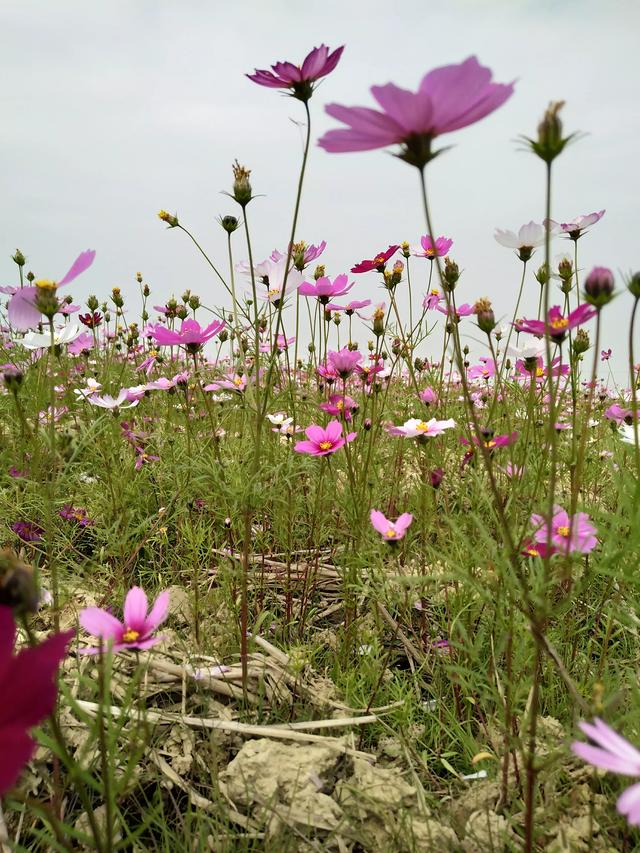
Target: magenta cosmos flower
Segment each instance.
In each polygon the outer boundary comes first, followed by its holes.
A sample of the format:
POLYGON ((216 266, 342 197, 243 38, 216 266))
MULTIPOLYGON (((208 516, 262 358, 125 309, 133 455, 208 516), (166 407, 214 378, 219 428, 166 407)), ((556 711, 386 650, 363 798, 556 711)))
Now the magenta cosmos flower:
POLYGON ((254 74, 245 75, 251 80, 257 84, 271 88, 290 89, 292 96, 305 102, 309 100, 313 92, 315 82, 333 71, 337 65, 344 49, 344 45, 330 53, 326 45, 322 44, 307 55, 300 67, 288 61, 278 62, 271 66, 272 70, 255 70, 254 74))
POLYGON ((370 515, 370 520, 373 527, 382 537, 385 541, 392 542, 402 539, 413 520, 412 514, 408 513, 402 513, 395 522, 389 521, 381 511, 372 509, 370 515))
MULTIPOLYGON (((578 741, 572 742, 571 749, 574 754, 595 767, 632 777, 640 777, 640 752, 628 741, 599 719, 595 718, 593 723, 580 722, 579 727, 595 745, 578 741)), ((617 800, 617 811, 626 817, 631 826, 640 826, 640 782, 626 789, 617 800)))
POLYGON ((379 253, 374 258, 364 260, 354 266, 351 270, 352 273, 363 273, 375 270, 383 273, 387 262, 397 251, 401 247, 398 245, 390 245, 387 250, 379 253))
POLYGON ((301 295, 315 297, 319 300, 321 304, 326 305, 333 298, 339 297, 347 293, 351 290, 355 283, 348 284, 348 278, 346 274, 342 274, 335 277, 333 283, 329 277, 324 276, 313 282, 304 282, 298 286, 298 291, 301 295))
POLYGON ((195 319, 188 319, 183 321, 179 331, 172 331, 159 323, 152 330, 152 336, 159 345, 170 346, 175 345, 182 346, 190 353, 198 352, 203 345, 221 331, 225 325, 225 321, 215 321, 203 329, 195 319))
POLYGON ((344 380, 350 376, 363 359, 362 355, 358 350, 352 351, 347 347, 343 347, 339 352, 330 351, 327 357, 327 361, 339 376, 344 380))
POLYGON ((294 450, 300 453, 305 453, 316 456, 324 456, 332 453, 343 447, 346 443, 354 440, 357 434, 353 432, 342 437, 342 426, 338 420, 331 420, 325 429, 318 425, 310 425, 305 431, 308 440, 296 443, 294 450))
POLYGON ((0 797, 15 784, 22 769, 32 756, 36 745, 28 731, 53 712, 57 692, 55 677, 59 666, 66 653, 68 645, 74 634, 73 630, 52 635, 40 644, 23 649, 17 655, 13 654, 16 630, 12 612, 8 607, 0 606, 0 692, 4 699, 0 706, 0 797))
POLYGON ((349 127, 328 131, 319 141, 319 145, 332 154, 376 149, 398 144, 402 146, 400 158, 422 169, 435 154, 431 148, 432 140, 439 135, 460 129, 478 121, 502 105, 513 93, 514 85, 493 83, 491 70, 481 66, 474 56, 461 63, 437 68, 425 75, 416 93, 401 88, 391 83, 384 86, 372 86, 371 92, 383 111, 362 107, 349 108, 336 104, 326 105, 326 112, 349 127))
POLYGON ((38 306, 42 304, 44 300, 51 301, 51 296, 56 299, 57 288, 69 283, 91 266, 95 257, 95 251, 87 250, 79 255, 65 275, 60 281, 56 282, 49 280, 37 280, 33 286, 24 287, 16 291, 9 302, 8 311, 8 319, 15 330, 25 331, 32 327, 37 326, 41 319, 42 312, 38 306))
POLYGON ((543 336, 548 333, 549 337, 557 343, 561 343, 569 331, 593 318, 597 313, 596 308, 588 304, 584 303, 564 317, 558 305, 549 309, 547 322, 540 320, 520 320, 513 324, 518 332, 527 332, 539 336, 543 336))
POLYGON ((530 521, 535 530, 534 535, 534 541, 553 547, 558 551, 565 554, 572 553, 589 553, 597 546, 598 542, 596 535, 597 530, 586 513, 580 512, 571 517, 563 508, 555 506, 550 529, 546 519, 542 515, 532 514, 530 521))
POLYGON ((440 236, 434 241, 430 235, 425 235, 420 238, 421 245, 411 247, 411 254, 416 257, 424 257, 432 260, 436 257, 444 257, 448 252, 453 244, 453 240, 444 236, 440 236))
MULTIPOLYGON (((100 638, 116 652, 126 649, 146 650, 159 642, 164 638, 152 636, 155 631, 167 619, 170 595, 168 591, 161 591, 149 613, 147 597, 143 589, 134 586, 127 594, 124 605, 123 622, 120 621, 108 611, 97 607, 89 607, 81 611, 79 621, 83 628, 91 634, 100 638)), ((101 652, 99 647, 81 649, 84 654, 93 654, 101 652)))

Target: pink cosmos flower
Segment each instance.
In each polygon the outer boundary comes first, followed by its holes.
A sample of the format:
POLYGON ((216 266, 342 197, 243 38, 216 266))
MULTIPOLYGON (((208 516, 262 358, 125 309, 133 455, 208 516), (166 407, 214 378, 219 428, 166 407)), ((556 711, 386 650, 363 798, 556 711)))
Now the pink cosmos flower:
POLYGON ((351 375, 363 358, 362 354, 358 350, 352 351, 348 347, 344 347, 338 352, 332 351, 328 352, 327 361, 344 381, 351 375))
POLYGON ((468 379, 482 379, 487 380, 496 375, 497 367, 494 359, 487 357, 480 357, 481 364, 472 366, 468 369, 467 373, 468 379))
POLYGON ((558 223, 552 220, 545 220, 545 225, 559 230, 570 239, 575 241, 591 226, 599 221, 607 211, 603 210, 586 215, 579 216, 570 222, 558 223))
MULTIPOLYGON (((518 438, 518 432, 515 431, 510 434, 499 435, 495 436, 488 432, 480 440, 476 435, 472 435, 472 443, 477 446, 483 446, 492 451, 496 448, 507 446, 516 442, 518 438)), ((470 442, 465 438, 461 436, 460 443, 466 446, 470 446, 470 442)))
MULTIPOLYGON (((146 593, 139 587, 133 587, 126 595, 123 615, 124 619, 122 623, 108 611, 97 607, 89 607, 82 610, 79 619, 81 625, 89 633, 102 639, 106 646, 110 644, 113 652, 117 652, 127 649, 146 650, 159 642, 164 638, 152 636, 158 627, 167 619, 170 595, 168 591, 161 591, 149 613, 146 593)), ((101 652, 98 646, 80 650, 85 654, 95 654, 101 652)))
MULTIPOLYGON (((580 722, 579 727, 595 745, 578 741, 571 743, 571 751, 580 758, 598 768, 633 777, 640 777, 640 752, 629 742, 598 718, 595 718, 592 724, 580 722)), ((617 800, 617 811, 626 817, 631 826, 640 826, 640 782, 626 789, 617 800)))
POLYGON ((322 241, 319 245, 311 244, 308 245, 303 242, 296 244, 292 244, 291 249, 293 262, 298 271, 302 271, 305 267, 322 255, 326 247, 326 241, 322 241))
POLYGON ((16 629, 12 612, 7 606, 0 606, 0 692, 4 699, 0 707, 0 797, 16 784, 21 771, 35 751, 36 743, 28 732, 52 713, 57 693, 55 678, 59 666, 67 651, 67 647, 75 632, 71 630, 52 635, 38 645, 27 647, 14 656, 16 629))
POLYGON ((618 404, 614 404, 607 408, 604 413, 604 417, 614 422, 619 426, 624 422, 633 422, 633 413, 632 409, 623 408, 618 404))
POLYGON ((535 558, 536 557, 543 559, 556 553, 556 549, 555 548, 544 543, 539 543, 527 538, 522 544, 521 553, 523 556, 535 558))
POLYGON ((214 321, 203 329, 195 319, 188 319, 183 321, 179 331, 173 331, 159 324, 153 327, 152 336, 158 344, 166 346, 183 346, 187 351, 192 353, 197 352, 208 341, 220 332, 226 325, 224 321, 214 321))
POLYGON ((552 546, 560 552, 565 554, 572 553, 589 553, 597 546, 598 542, 596 535, 597 530, 586 513, 580 512, 571 517, 567 513, 562 507, 555 506, 550 531, 546 520, 542 515, 533 514, 530 520, 532 525, 535 529, 534 538, 536 542, 552 546))
POLYGON ((327 305, 331 298, 336 298, 345 294, 351 290, 355 283, 355 281, 348 285, 348 278, 346 274, 341 274, 336 277, 332 283, 329 277, 324 276, 318 279, 314 282, 304 282, 298 286, 298 291, 301 295, 317 297, 321 304, 327 305))
POLYGON ((399 144, 403 147, 399 157, 421 169, 434 155, 431 149, 432 140, 439 135, 457 130, 479 121, 503 104, 513 93, 513 84, 504 85, 491 82, 491 70, 480 65, 474 56, 461 63, 442 67, 433 70, 424 77, 417 92, 411 92, 390 83, 384 86, 375 86, 370 89, 383 111, 361 107, 351 108, 330 103, 325 109, 329 115, 346 124, 348 128, 328 131, 319 141, 320 146, 333 153, 370 150, 399 144))
POLYGON ((383 272, 387 262, 397 251, 401 247, 398 245, 390 245, 387 250, 379 253, 374 258, 361 261, 352 268, 351 272, 356 274, 369 272, 375 270, 379 272, 383 272))
POLYGON ((436 404, 438 401, 438 395, 432 388, 428 387, 420 392, 419 396, 422 402, 426 405, 436 404))
POLYGON ((435 417, 426 422, 418 418, 412 418, 407 421, 401 426, 390 426, 387 430, 388 434, 408 438, 431 438, 439 436, 443 434, 445 430, 453 428, 457 425, 454 419, 449 419, 438 421, 435 417))
POLYGON ((601 361, 604 362, 609 360, 613 351, 610 347, 608 350, 602 350, 601 353, 601 361))
POLYGON ((572 311, 565 317, 561 312, 560 306, 550 307, 547 321, 535 320, 520 320, 513 323, 518 332, 526 332, 543 337, 547 332, 551 339, 557 343, 561 343, 569 331, 593 318, 597 313, 597 309, 586 303, 584 303, 572 311))
POLYGON ((350 397, 340 394, 332 394, 327 402, 320 404, 319 408, 331 415, 344 418, 347 422, 352 420, 353 414, 359 408, 357 402, 350 397))
POLYGON ((232 375, 230 378, 218 380, 205 386, 203 390, 208 391, 230 390, 240 393, 244 392, 246 390, 248 379, 246 375, 232 375))
POLYGON ((453 304, 449 309, 446 304, 436 304, 436 310, 443 314, 447 315, 449 317, 453 316, 457 323, 463 317, 470 316, 475 313, 474 310, 474 305, 466 303, 459 305, 454 309, 453 304))
POLYGON ((378 510, 372 509, 370 513, 370 520, 373 527, 383 538, 385 541, 392 542, 402 539, 413 520, 412 514, 408 513, 402 513, 395 522, 388 520, 382 512, 378 510))
POLYGON ((294 448, 295 452, 306 453, 316 456, 324 456, 332 453, 343 447, 346 443, 354 440, 357 434, 353 432, 342 437, 342 424, 336 420, 330 420, 325 429, 318 425, 310 425, 305 431, 308 440, 297 442, 294 448))
POLYGON ((272 88, 290 89, 292 96, 303 101, 308 101, 312 94, 314 89, 313 83, 332 72, 338 64, 344 49, 344 45, 330 53, 326 45, 322 44, 310 52, 299 67, 288 61, 278 62, 271 66, 272 70, 255 70, 254 74, 245 75, 251 80, 260 85, 272 88))
POLYGON ((558 355, 552 362, 551 371, 544 366, 544 362, 542 356, 530 356, 531 359, 535 359, 535 367, 529 369, 524 359, 518 359, 515 366, 516 374, 528 380, 533 377, 537 383, 543 383, 549 374, 554 377, 565 376, 569 373, 570 367, 568 363, 562 363, 561 359, 558 355))
POLYGON ((42 280, 33 285, 16 290, 9 302, 8 313, 9 320, 14 329, 24 331, 37 325, 41 318, 41 312, 37 306, 40 291, 56 292, 57 288, 69 283, 91 266, 95 257, 95 251, 87 250, 79 255, 65 275, 59 282, 55 282, 42 280))
POLYGON ((344 306, 337 305, 336 303, 331 302, 326 305, 326 309, 337 312, 344 311, 347 316, 351 316, 358 310, 367 307, 371 304, 371 300, 352 300, 344 306))
POLYGON ((436 257, 443 257, 448 253, 453 243, 452 239, 442 236, 438 237, 434 242, 430 235, 425 235, 420 238, 421 242, 421 247, 411 246, 411 254, 416 257, 424 257, 432 260, 436 257))
POLYGON ((84 332, 68 345, 67 350, 70 355, 80 355, 89 352, 94 346, 94 341, 92 335, 88 332, 84 332))
POLYGON ((441 300, 443 300, 443 296, 441 292, 437 289, 433 289, 425 295, 423 302, 423 308, 426 310, 430 310, 439 309, 439 305, 441 300))

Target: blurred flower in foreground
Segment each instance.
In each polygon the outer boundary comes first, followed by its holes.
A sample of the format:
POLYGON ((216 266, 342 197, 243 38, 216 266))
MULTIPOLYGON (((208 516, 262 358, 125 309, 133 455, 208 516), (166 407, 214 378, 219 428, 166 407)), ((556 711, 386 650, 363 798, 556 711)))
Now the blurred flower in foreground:
MULTIPOLYGON (((601 720, 596 717, 592 723, 580 722, 579 727, 595 745, 579 741, 572 742, 571 751, 580 758, 598 768, 633 777, 640 777, 640 753, 634 746, 601 720)), ((640 826, 640 782, 626 789, 617 800, 617 811, 626 817, 631 826, 640 826)))
MULTIPOLYGON (((160 642, 163 638, 153 636, 154 632, 167 619, 170 595, 168 591, 164 591, 159 594, 149 612, 146 593, 139 587, 133 587, 126 595, 122 623, 108 611, 97 607, 88 607, 81 611, 79 619, 81 626, 91 634, 101 638, 105 644, 105 652, 110 645, 112 652, 118 652, 126 649, 145 650, 160 642)), ((85 654, 95 654, 101 651, 98 646, 80 650, 85 654)))
POLYGON ((254 73, 245 75, 251 80, 260 85, 272 88, 291 89, 290 95, 306 103, 314 92, 314 83, 334 70, 338 63, 344 50, 344 45, 330 53, 326 45, 322 44, 307 55, 301 66, 297 66, 288 61, 278 62, 271 66, 272 70, 256 69, 254 73))
POLYGON ((8 607, 0 606, 0 692, 4 698, 0 709, 0 796, 4 795, 16 782, 21 771, 33 754, 36 744, 28 732, 48 716, 53 710, 57 691, 55 676, 61 661, 66 654, 67 646, 74 634, 73 630, 52 635, 40 644, 23 649, 17 655, 13 654, 16 630, 12 612, 8 607))
POLYGON ((439 135, 457 130, 477 122, 501 106, 513 94, 514 84, 498 84, 491 81, 492 71, 480 65, 474 56, 463 62, 434 69, 423 78, 417 92, 408 91, 390 83, 383 86, 372 86, 371 92, 383 111, 362 107, 347 107, 331 103, 324 108, 330 116, 346 124, 348 128, 329 130, 319 141, 319 145, 331 153, 351 152, 376 149, 398 144, 403 147, 398 157, 421 169, 438 153, 431 150, 432 140, 439 135))

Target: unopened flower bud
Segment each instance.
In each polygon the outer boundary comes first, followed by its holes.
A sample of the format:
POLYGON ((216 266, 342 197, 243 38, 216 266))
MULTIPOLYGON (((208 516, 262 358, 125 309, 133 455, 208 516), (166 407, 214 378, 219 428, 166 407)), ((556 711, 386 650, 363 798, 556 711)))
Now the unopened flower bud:
POLYGON ((369 418, 365 418, 362 425, 364 430, 367 431, 371 430, 372 426, 372 420, 369 418))
POLYGON ((188 289, 183 293, 181 298, 183 303, 186 304, 188 303, 191 295, 191 291, 188 289))
POLYGON ((16 395, 23 381, 23 373, 17 368, 10 366, 5 369, 2 375, 5 387, 16 395))
POLYGON ((223 229, 229 234, 233 233, 239 226, 239 220, 234 216, 230 215, 226 215, 218 220, 223 229))
POLYGON ((180 305, 176 310, 176 316, 181 320, 187 319, 188 315, 188 308, 184 305, 180 305))
POLYGON ((243 208, 252 200, 252 188, 249 179, 251 171, 240 165, 237 159, 232 166, 234 178, 232 195, 236 202, 243 208))
POLYGON ((631 293, 636 299, 640 298, 640 273, 636 272, 637 273, 632 274, 627 282, 628 289, 631 293))
POLYGON ((476 315, 478 327, 488 335, 492 332, 496 325, 495 315, 489 300, 485 298, 478 300, 474 306, 474 312, 476 315))
POLYGON ((59 302, 56 293, 56 283, 49 280, 38 280, 35 283, 37 289, 35 303, 38 310, 48 318, 51 319, 59 309, 59 302))
POLYGON ((26 259, 23 253, 17 248, 15 253, 12 257, 12 259, 19 267, 23 267, 26 263, 26 259))
POLYGON ((93 312, 97 311, 99 304, 97 297, 94 295, 90 295, 87 300, 86 304, 89 310, 93 312))
POLYGON ((223 343, 227 341, 229 336, 229 333, 227 329, 222 329, 217 336, 221 343, 223 343))
POLYGON ((573 350, 576 355, 580 355, 588 350, 590 345, 590 341, 588 333, 580 327, 576 332, 572 345, 573 350))
POLYGON ((443 288, 449 292, 454 290, 459 279, 460 274, 458 265, 447 256, 444 260, 443 283, 443 288))
POLYGON ((538 126, 538 141, 529 140, 532 150, 547 163, 551 163, 562 151, 571 137, 563 138, 562 134, 563 130, 561 121, 558 114, 564 105, 563 101, 550 103, 541 122, 538 126))
POLYGON ((136 275, 136 281, 140 284, 142 283, 143 279, 142 273, 141 272, 137 272, 136 275))
POLYGON ((434 489, 438 489, 441 483, 444 476, 444 470, 440 467, 433 469, 430 473, 430 481, 431 485, 434 489))
POLYGON ((405 258, 409 258, 410 256, 410 245, 407 241, 403 241, 400 247, 402 252, 402 253, 405 258))
POLYGON ((610 269, 603 267, 594 267, 587 277, 584 287, 586 301, 599 308, 605 305, 612 299, 614 287, 614 276, 610 269))
POLYGON ((179 225, 179 221, 177 215, 168 213, 165 209, 158 212, 158 217, 164 222, 168 224, 170 228, 175 227, 179 225))
POLYGON ((26 276, 27 279, 30 283, 34 281, 35 277, 35 275, 30 271, 29 271, 26 276))
POLYGON ((194 294, 189 297, 188 304, 192 311, 196 311, 200 306, 200 300, 199 296, 194 294))
POLYGON ((313 276, 316 281, 321 278, 325 276, 325 265, 321 264, 317 265, 313 276))

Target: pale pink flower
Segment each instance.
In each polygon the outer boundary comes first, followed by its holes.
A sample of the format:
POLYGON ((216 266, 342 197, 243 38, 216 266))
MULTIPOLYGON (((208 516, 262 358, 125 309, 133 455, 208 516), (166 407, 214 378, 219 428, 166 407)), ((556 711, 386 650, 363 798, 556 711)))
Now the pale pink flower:
POLYGON ((395 522, 388 520, 384 514, 378 510, 372 509, 370 513, 370 520, 373 527, 383 538, 385 541, 392 542, 402 539, 413 520, 412 514, 408 513, 402 513, 395 522))
POLYGON ((391 426, 386 430, 390 435, 401 436, 405 438, 432 438, 442 435, 444 431, 455 427, 456 423, 454 419, 439 420, 433 418, 426 422, 418 418, 412 418, 407 421, 401 426, 391 426))

